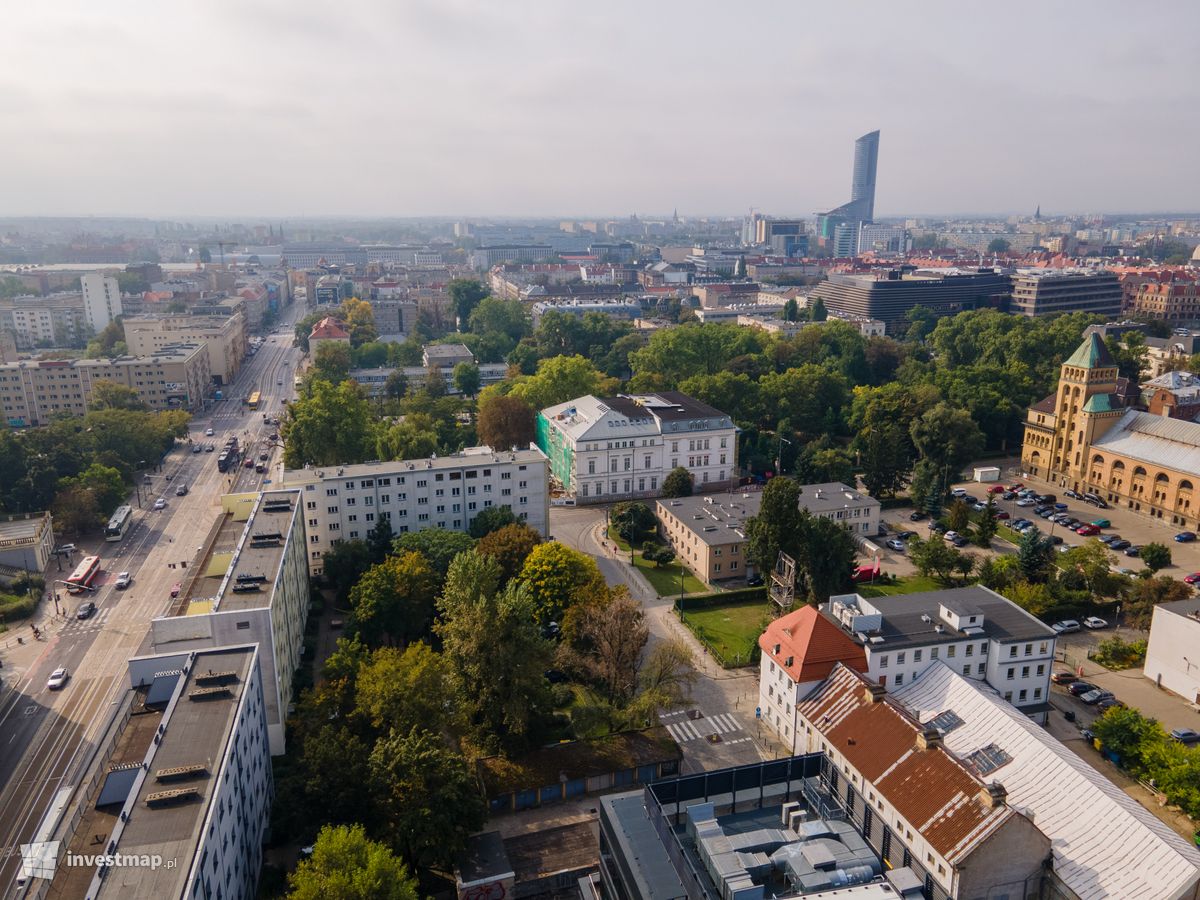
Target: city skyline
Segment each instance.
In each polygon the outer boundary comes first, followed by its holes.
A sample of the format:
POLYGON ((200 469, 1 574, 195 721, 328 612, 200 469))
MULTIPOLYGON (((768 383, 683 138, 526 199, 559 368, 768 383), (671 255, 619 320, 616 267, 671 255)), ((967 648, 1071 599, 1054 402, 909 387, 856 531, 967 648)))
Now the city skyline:
POLYGON ((1044 211, 1186 210, 1200 208, 1200 187, 1187 178, 1200 125, 1185 113, 1195 101, 1188 61, 1200 47, 1200 10, 1180 2, 1161 3, 1156 16, 1130 17, 1115 3, 1096 4, 1087 20, 1027 3, 982 31, 947 4, 931 4, 919 23, 896 8, 799 9, 778 4, 759 16, 731 16, 719 5, 662 4, 646 10, 624 2, 586 11, 528 2, 502 12, 484 4, 415 2, 342 8, 333 19, 320 6, 262 1, 181 9, 116 3, 101 9, 77 2, 5 14, 13 46, 0 66, 6 170, 13 174, 5 203, 10 214, 139 216, 380 217, 619 216, 634 211, 679 209, 689 215, 734 215, 749 208, 812 215, 845 202, 847 143, 869 131, 886 132, 874 217, 1044 211), (1156 42, 1169 22, 1174 48, 1161 54, 1129 50, 1156 42), (1168 139, 1147 139, 1145 131, 1170 121, 1168 139))

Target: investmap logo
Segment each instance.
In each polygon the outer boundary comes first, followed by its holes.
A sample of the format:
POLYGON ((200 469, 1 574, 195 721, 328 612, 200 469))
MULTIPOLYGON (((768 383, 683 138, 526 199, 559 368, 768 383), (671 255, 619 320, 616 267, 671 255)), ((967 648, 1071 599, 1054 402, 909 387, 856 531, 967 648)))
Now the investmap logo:
MULTIPOLYGON (((93 869, 100 867, 125 867, 155 869, 163 868, 172 869, 177 867, 177 859, 165 859, 159 854, 100 853, 93 854, 68 852, 62 862, 63 866, 93 869)), ((59 865, 61 841, 48 841, 20 845, 23 879, 35 878, 52 879, 59 865)))

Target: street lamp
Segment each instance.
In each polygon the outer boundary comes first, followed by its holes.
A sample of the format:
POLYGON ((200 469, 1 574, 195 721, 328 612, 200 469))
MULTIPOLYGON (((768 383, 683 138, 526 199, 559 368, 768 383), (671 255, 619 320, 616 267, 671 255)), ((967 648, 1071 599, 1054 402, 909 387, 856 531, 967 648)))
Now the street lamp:
POLYGON ((792 445, 791 441, 786 439, 779 435, 777 440, 779 441, 776 462, 776 474, 780 476, 783 474, 782 459, 782 445, 785 444, 792 445))

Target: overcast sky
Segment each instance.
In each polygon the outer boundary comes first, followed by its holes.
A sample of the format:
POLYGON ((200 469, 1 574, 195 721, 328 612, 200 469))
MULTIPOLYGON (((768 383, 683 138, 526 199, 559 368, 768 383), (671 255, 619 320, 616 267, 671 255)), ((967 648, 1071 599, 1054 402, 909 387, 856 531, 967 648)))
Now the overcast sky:
POLYGON ((0 209, 6 214, 240 215, 590 215, 743 213, 750 205, 771 213, 809 214, 848 200, 853 140, 869 130, 881 129, 876 215, 985 211, 1200 210, 1200 3, 1184 0, 1156 2, 860 3, 603 0, 594 3, 448 0, 146 0, 46 0, 5 4, 0 59, 0 209))

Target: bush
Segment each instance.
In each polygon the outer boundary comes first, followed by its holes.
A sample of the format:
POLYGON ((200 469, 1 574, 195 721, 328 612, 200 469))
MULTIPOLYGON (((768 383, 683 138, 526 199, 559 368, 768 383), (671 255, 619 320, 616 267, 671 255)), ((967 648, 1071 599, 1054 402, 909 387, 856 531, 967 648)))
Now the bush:
POLYGON ((1144 639, 1128 642, 1117 635, 1112 636, 1100 642, 1093 656, 1094 660, 1111 669, 1125 669, 1142 665, 1145 660, 1148 642, 1144 639))
POLYGON ((9 622, 13 620, 27 618, 33 615, 40 595, 15 596, 10 594, 0 594, 0 621, 9 622))

